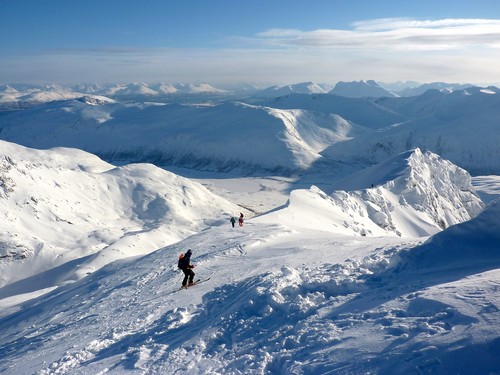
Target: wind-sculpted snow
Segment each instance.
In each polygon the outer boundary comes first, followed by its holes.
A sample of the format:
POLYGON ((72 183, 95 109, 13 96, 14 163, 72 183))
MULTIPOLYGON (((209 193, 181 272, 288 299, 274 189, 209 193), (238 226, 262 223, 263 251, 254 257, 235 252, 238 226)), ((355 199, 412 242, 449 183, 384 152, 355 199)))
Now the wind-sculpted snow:
POLYGON ((159 165, 172 165, 192 168, 224 171, 235 169, 247 174, 258 172, 288 174, 306 169, 321 157, 319 153, 334 143, 345 140, 364 131, 336 115, 310 112, 303 110, 281 110, 238 103, 208 104, 202 105, 120 104, 101 97, 87 97, 78 100, 56 103, 7 114, 0 118, 1 138, 30 147, 45 148, 59 146, 79 148, 94 153, 108 161, 149 162, 159 165))
POLYGON ((500 267, 500 220, 498 220, 500 212, 500 200, 497 199, 491 203, 473 220, 456 225, 431 237, 425 244, 402 254, 398 267, 398 272, 446 272, 449 268, 468 273, 472 269, 490 269, 500 267))
POLYGON ((260 222, 282 222, 288 225, 315 230, 322 230, 353 235, 370 236, 393 235, 408 237, 417 237, 428 236, 452 225, 466 221, 478 215, 484 205, 472 187, 470 175, 462 169, 430 152, 422 153, 418 148, 396 156, 365 170, 359 171, 335 184, 336 191, 328 195, 315 186, 308 190, 298 190, 291 193, 288 205, 284 208, 255 219, 260 222))
POLYGON ((36 291, 57 286, 67 281, 78 279, 117 259, 144 254, 180 240, 241 211, 247 211, 211 193, 201 185, 148 164, 140 164, 115 167, 86 152, 70 149, 60 149, 44 151, 29 149, 2 141, 0 145, 0 199, 2 203, 2 234, 0 240, 0 285, 5 287, 0 290, 0 298, 36 291))

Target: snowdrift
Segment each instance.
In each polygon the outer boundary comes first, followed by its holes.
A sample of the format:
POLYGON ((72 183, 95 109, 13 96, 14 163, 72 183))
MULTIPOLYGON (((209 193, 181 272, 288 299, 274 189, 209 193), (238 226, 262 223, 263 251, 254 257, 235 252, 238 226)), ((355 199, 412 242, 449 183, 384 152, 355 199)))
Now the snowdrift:
POLYGON ((356 173, 335 184, 337 189, 330 196, 313 186, 310 190, 296 190, 291 193, 287 207, 255 219, 258 222, 278 222, 286 225, 352 235, 371 236, 394 235, 406 237, 419 237, 428 236, 452 225, 469 220, 479 214, 484 205, 472 187, 470 175, 462 169, 430 152, 422 153, 418 148, 398 155, 365 170, 356 173))
POLYGON ((115 167, 86 152, 70 149, 36 150, 0 141, 0 199, 2 203, 2 234, 0 238, 0 275, 1 297, 53 287, 70 280, 76 280, 117 259, 144 254, 178 241, 207 227, 228 220, 230 216, 241 212, 241 208, 211 193, 201 185, 148 164, 138 164, 115 167))
POLYGON ((491 203, 474 219, 451 227, 433 236, 424 244, 401 254, 401 258, 397 266, 397 272, 404 273, 408 272, 419 273, 441 273, 445 276, 451 274, 455 276, 461 272, 468 274, 475 273, 500 267, 500 212, 500 200, 496 200, 491 203))

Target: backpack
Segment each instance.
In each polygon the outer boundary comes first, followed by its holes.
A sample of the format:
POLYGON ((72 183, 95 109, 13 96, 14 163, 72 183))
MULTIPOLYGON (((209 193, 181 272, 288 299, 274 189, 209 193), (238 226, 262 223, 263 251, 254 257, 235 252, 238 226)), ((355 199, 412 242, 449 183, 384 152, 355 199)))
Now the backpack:
POLYGON ((184 264, 185 262, 184 257, 184 253, 182 253, 179 255, 178 264, 178 268, 182 269, 183 267, 184 269, 184 264))

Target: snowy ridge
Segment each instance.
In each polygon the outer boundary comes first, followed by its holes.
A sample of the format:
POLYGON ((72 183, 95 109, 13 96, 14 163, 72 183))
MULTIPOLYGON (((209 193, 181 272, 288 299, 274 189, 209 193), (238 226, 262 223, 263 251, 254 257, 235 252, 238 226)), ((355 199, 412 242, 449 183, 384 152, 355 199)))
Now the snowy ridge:
POLYGON ((43 151, 28 149, 0 141, 0 196, 3 220, 0 242, 0 286, 18 283, 1 290, 0 297, 20 293, 34 292, 39 289, 53 287, 69 280, 76 280, 117 259, 148 253, 168 244, 176 242, 198 231, 245 210, 211 193, 201 185, 148 164, 134 164, 115 168, 94 156, 78 150, 60 149, 43 151), (22 279, 34 277, 50 270, 36 285, 23 283, 22 279))
POLYGON ((256 222, 280 222, 299 227, 353 235, 370 236, 393 235, 408 237, 417 237, 428 236, 452 225, 469 220, 479 214, 484 205, 473 189, 470 176, 466 171, 430 152, 422 153, 418 148, 396 156, 368 169, 356 173, 337 183, 336 187, 343 190, 335 191, 329 196, 316 187, 292 192, 287 207, 255 219, 256 222))
POLYGON ((117 103, 112 99, 108 98, 104 96, 94 95, 87 95, 77 99, 80 101, 87 104, 95 106, 110 104, 117 103))
POLYGON ((57 101, 77 98, 85 95, 80 92, 77 92, 68 88, 63 87, 59 85, 45 85, 47 86, 29 88, 25 90, 20 91, 8 86, 0 94, 0 103, 4 103, 10 105, 16 104, 20 106, 28 106, 55 101, 57 101))
POLYGON ((351 98, 328 94, 318 94, 314 95, 298 94, 292 94, 281 97, 272 100, 268 100, 261 104, 274 108, 281 109, 302 109, 317 112, 336 114, 347 120, 370 129, 377 129, 385 127, 405 121, 407 117, 399 114, 394 110, 385 108, 372 101, 367 98, 351 98))
POLYGON ((210 94, 215 95, 226 95, 231 93, 226 90, 220 89, 206 83, 195 84, 189 83, 176 83, 174 84, 161 82, 156 84, 148 84, 140 82, 132 82, 134 83, 114 84, 109 84, 105 85, 97 84, 79 84, 72 86, 65 86, 53 84, 49 85, 19 84, 0 86, 0 109, 19 108, 23 108, 44 103, 77 98, 88 95, 105 96, 115 99, 123 99, 144 100, 172 98, 178 95, 191 95, 193 96, 210 94))
POLYGON ((288 95, 293 93, 300 94, 324 94, 328 92, 331 87, 325 84, 319 84, 311 82, 305 82, 296 84, 281 86, 272 86, 258 92, 254 94, 255 97, 262 98, 270 98, 288 95))
POLYGON ((406 150, 416 147, 429 150, 451 161, 474 175, 498 174, 500 170, 499 159, 500 161, 500 133, 497 128, 498 119, 500 115, 500 96, 484 93, 478 88, 445 93, 437 91, 429 91, 422 96, 409 98, 385 98, 377 99, 376 104, 402 115, 406 120, 370 134, 363 134, 345 142, 339 143, 323 152, 324 156, 335 160, 371 164, 381 161, 406 150))
POLYGON ((88 99, 51 103, 50 108, 40 107, 10 113, 0 118, 3 139, 22 144, 29 147, 44 148, 59 146, 79 148, 94 153, 107 160, 116 161, 150 162, 159 165, 174 165, 200 169, 223 170, 239 169, 244 173, 252 173, 256 171, 290 173, 305 169, 322 157, 319 153, 334 143, 345 140, 366 130, 352 124, 336 115, 298 110, 280 110, 234 102, 226 102, 222 104, 192 105, 122 104, 94 97, 90 103, 88 99))

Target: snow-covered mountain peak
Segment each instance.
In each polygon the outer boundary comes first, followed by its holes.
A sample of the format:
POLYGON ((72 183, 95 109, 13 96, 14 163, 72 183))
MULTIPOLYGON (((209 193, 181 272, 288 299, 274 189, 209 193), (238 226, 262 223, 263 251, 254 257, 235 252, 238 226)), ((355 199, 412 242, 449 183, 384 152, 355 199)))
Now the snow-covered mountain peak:
POLYGON ((293 93, 298 94, 324 94, 331 90, 331 86, 324 84, 319 84, 311 82, 304 82, 302 83, 292 84, 283 86, 277 85, 272 86, 260 91, 254 95, 257 97, 264 98, 271 98, 288 95, 293 93))
POLYGON ((154 96, 158 95, 158 92, 149 88, 147 84, 135 82, 136 83, 132 83, 120 85, 116 85, 107 89, 104 93, 105 95, 112 96, 122 97, 123 96, 132 96, 136 95, 143 96, 154 96))
POLYGON ((362 79, 361 81, 345 82, 338 82, 334 88, 328 93, 347 97, 355 98, 376 97, 396 97, 397 95, 385 89, 373 80, 363 81, 362 79))
POLYGON ((95 106, 99 106, 103 105, 112 104, 116 103, 116 101, 107 97, 98 95, 86 95, 81 98, 77 99, 80 101, 87 104, 95 106))
POLYGON ((335 185, 337 189, 330 196, 314 186, 309 190, 298 190, 291 193, 287 207, 258 219, 265 222, 283 222, 289 225, 352 235, 370 236, 391 235, 406 237, 422 237, 432 235, 449 226, 466 221, 478 215, 484 205, 473 189, 470 176, 466 171, 430 152, 422 152, 417 148, 391 158, 377 165, 354 174, 335 185), (314 212, 314 216, 309 213, 314 212))
MULTIPOLYGON (((432 219, 431 223, 442 229, 458 223, 466 221, 478 215, 484 205, 473 189, 470 175, 463 169, 429 151, 423 152, 418 148, 400 154, 374 166, 356 173, 339 182, 337 186, 350 191, 356 196, 361 197, 364 201, 371 202, 371 208, 386 215, 388 219, 393 218, 394 209, 385 212, 384 207, 398 206, 404 208, 409 208, 432 219)), ((384 225, 394 220, 384 221, 379 224, 384 225)))
POLYGON ((220 89, 216 88, 209 84, 205 83, 200 83, 202 84, 189 84, 187 85, 188 89, 188 92, 193 94, 208 93, 224 93, 227 91, 220 89))

